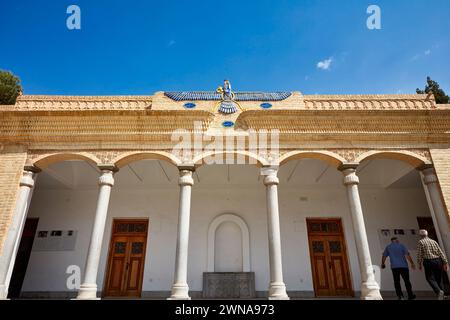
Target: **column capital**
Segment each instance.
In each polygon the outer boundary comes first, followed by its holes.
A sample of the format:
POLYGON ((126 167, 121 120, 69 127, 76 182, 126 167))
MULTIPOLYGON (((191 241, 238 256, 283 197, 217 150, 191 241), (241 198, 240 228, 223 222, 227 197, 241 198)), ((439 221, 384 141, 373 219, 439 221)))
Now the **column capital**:
POLYGON ((96 166, 102 171, 112 171, 110 172, 115 173, 119 171, 119 168, 113 164, 100 164, 96 166))
POLYGON ((354 169, 356 171, 357 167, 358 169, 359 163, 345 163, 341 165, 337 168, 337 169, 342 172, 349 169, 354 169))
POLYGON ((278 185, 279 183, 279 178, 277 177, 278 167, 279 166, 270 166, 266 167, 262 167, 261 170, 261 175, 264 176, 264 180, 263 181, 264 185, 268 186, 273 185, 278 185))
POLYGON ((432 164, 424 164, 416 168, 419 171, 424 171, 428 169, 434 169, 434 165, 432 164))
POLYGON ((426 168, 421 170, 421 171, 423 174, 423 180, 425 185, 434 184, 434 183, 438 183, 438 180, 434 167, 428 167, 426 168))
POLYGON ((24 171, 27 171, 35 173, 40 173, 42 170, 39 168, 33 165, 25 165, 24 167, 24 171))
POLYGON ((342 172, 344 176, 343 184, 347 186, 354 185, 358 185, 359 183, 359 178, 356 174, 356 168, 354 167, 342 167, 344 168, 339 168, 342 172))
POLYGON ((185 170, 194 172, 195 170, 195 165, 193 164, 180 164, 182 165, 178 165, 177 167, 179 171, 185 170))
POLYGON ((21 187, 24 186, 31 188, 33 188, 35 184, 35 182, 34 178, 36 174, 36 171, 26 170, 24 168, 24 170, 20 179, 19 184, 21 187))
POLYGON ((179 173, 180 175, 179 180, 178 182, 179 186, 193 186, 194 182, 194 181, 192 177, 193 172, 192 170, 184 169, 180 169, 179 173))
POLYGON ((111 188, 114 184, 114 176, 113 178, 114 171, 110 170, 103 169, 101 174, 100 175, 99 180, 98 182, 99 186, 111 186, 111 188))

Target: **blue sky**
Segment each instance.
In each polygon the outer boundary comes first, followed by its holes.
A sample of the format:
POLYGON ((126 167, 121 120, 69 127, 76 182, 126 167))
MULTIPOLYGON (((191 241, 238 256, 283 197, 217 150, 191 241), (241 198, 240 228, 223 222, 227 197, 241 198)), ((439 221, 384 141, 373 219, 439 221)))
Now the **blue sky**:
POLYGON ((414 93, 416 87, 423 87, 428 75, 439 82, 446 92, 450 93, 450 0, 354 0, 202 1, 70 0, 22 0, 12 1, 0 0, 0 69, 10 70, 21 77, 25 94, 121 95, 146 95, 165 90, 214 90, 226 78, 230 79, 234 90, 283 90, 300 91, 306 94, 327 94, 414 93), (382 30, 370 30, 366 27, 367 7, 376 3, 381 9, 382 30), (66 26, 67 6, 77 4, 81 10, 81 30, 69 30, 66 26))

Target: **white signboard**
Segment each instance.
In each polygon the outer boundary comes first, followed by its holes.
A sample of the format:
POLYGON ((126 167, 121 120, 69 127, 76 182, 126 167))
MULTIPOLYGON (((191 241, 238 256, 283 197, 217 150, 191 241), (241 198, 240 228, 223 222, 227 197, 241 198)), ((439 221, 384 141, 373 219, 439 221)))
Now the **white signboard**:
POLYGON ((378 232, 381 247, 384 248, 391 243, 391 237, 397 237, 399 241, 403 244, 410 250, 416 250, 418 241, 419 241, 418 230, 414 229, 406 229, 399 228, 395 229, 379 229, 378 232))
POLYGON ((33 251, 71 251, 75 249, 75 245, 77 236, 77 230, 38 230, 36 234, 35 239, 33 245, 33 251))

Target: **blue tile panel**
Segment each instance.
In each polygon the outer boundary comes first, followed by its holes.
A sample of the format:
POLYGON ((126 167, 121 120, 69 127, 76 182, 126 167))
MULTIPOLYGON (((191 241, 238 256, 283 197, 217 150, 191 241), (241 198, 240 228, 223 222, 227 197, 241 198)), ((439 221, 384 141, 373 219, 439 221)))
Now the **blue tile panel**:
POLYGON ((272 104, 268 103, 264 103, 260 104, 261 108, 266 109, 268 109, 272 107, 272 104))
POLYGON ((232 121, 225 121, 222 123, 223 127, 228 127, 226 128, 232 127, 234 126, 234 122, 232 121))
MULTIPOLYGON (((165 96, 166 96, 176 101, 199 101, 216 100, 214 101, 222 100, 222 96, 218 93, 213 91, 189 91, 185 92, 164 92, 165 96)), ((235 92, 235 101, 279 101, 284 100, 291 96, 292 92, 235 92)))
POLYGON ((190 103, 186 103, 185 102, 184 107, 189 109, 197 107, 196 106, 196 104, 191 102, 190 103))

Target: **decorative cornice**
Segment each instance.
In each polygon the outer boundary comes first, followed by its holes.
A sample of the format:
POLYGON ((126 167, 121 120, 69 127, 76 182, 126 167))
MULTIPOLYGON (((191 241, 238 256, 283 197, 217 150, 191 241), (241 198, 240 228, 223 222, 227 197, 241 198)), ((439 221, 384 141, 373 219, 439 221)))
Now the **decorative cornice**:
MULTIPOLYGON (((259 101, 270 101, 275 102, 273 109, 310 110, 431 110, 435 109, 448 110, 450 105, 436 105, 434 96, 414 94, 408 95, 302 95, 297 92, 235 92, 235 100, 249 103, 254 102, 254 107, 259 109, 259 101)), ((72 96, 50 95, 27 95, 19 96, 15 105, 0 106, 0 111, 57 111, 66 110, 70 111, 91 110, 148 110, 152 108, 152 103, 160 94, 171 99, 175 103, 182 101, 209 101, 213 102, 221 100, 221 94, 213 91, 187 91, 185 92, 164 92, 158 93, 154 96, 72 96)), ((173 108, 174 104, 163 108, 173 108)), ((250 103, 247 107, 252 107, 250 103)), ((267 110, 257 110, 262 112, 267 110)))
POLYGON ((426 94, 340 94, 338 95, 302 95, 307 100, 367 100, 420 100, 435 101, 434 96, 430 96, 426 94))
POLYGON ((59 95, 22 95, 17 98, 17 102, 30 101, 115 101, 138 100, 146 100, 151 101, 153 96, 126 95, 126 96, 117 95, 111 96, 81 96, 59 95))
POLYGON ((305 108, 309 110, 419 110, 436 109, 436 104, 434 98, 427 95, 421 95, 415 94, 417 95, 304 95, 305 108))
POLYGON ((9 106, 2 106, 0 110, 42 111, 79 110, 144 110, 151 109, 152 100, 152 96, 59 96, 37 95, 27 95, 23 96, 19 96, 15 105, 9 106))

